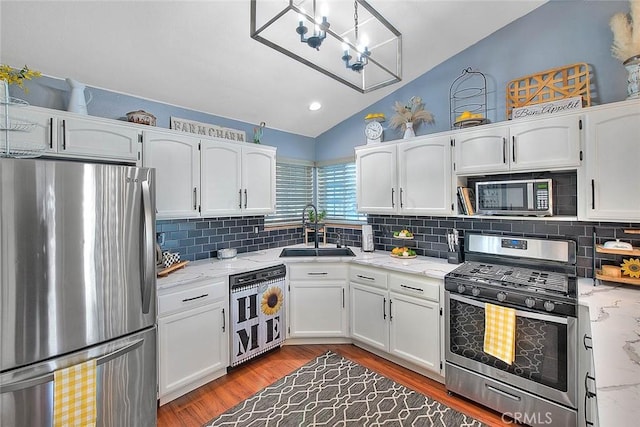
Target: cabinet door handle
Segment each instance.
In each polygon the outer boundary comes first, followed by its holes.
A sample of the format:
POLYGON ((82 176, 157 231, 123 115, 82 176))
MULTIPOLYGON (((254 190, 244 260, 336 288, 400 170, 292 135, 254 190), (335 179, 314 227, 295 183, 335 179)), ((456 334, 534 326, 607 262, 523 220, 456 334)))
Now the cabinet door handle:
POLYGON ((592 210, 595 210, 595 181, 593 178, 591 181, 591 187, 592 205, 592 210))
POLYGON ((391 322, 393 318, 392 311, 392 301, 390 298, 389 303, 389 318, 391 322))
POLYGON ((208 296, 208 294, 203 294, 195 297, 187 298, 186 298, 181 301, 183 302, 188 302, 199 299, 204 298, 208 296))
POLYGON ((588 371, 585 375, 584 383, 585 387, 585 395, 589 398, 591 398, 596 397, 596 393, 589 390, 588 383, 589 380, 595 381, 595 377, 594 377, 590 375, 588 371))
POLYGON ((239 209, 243 208, 242 207, 242 189, 240 189, 239 192, 239 209))
POLYGON ((247 189, 244 189, 244 199, 245 197, 244 205, 245 210, 247 207, 248 196, 247 193, 247 189))
POLYGON ((512 136, 512 160, 515 164, 516 160, 516 154, 515 143, 516 139, 515 136, 512 136))
POLYGON ((345 308, 345 291, 343 287, 342 292, 342 308, 345 308))
POLYGON ((421 288, 419 288, 408 286, 403 284, 399 285, 403 288, 411 290, 420 292, 424 292, 425 291, 421 288))
POLYGON ((67 134, 66 125, 66 121, 64 118, 62 121, 62 137, 63 135, 62 148, 64 150, 66 150, 66 132, 67 134))
POLYGON ((194 200, 193 209, 196 210, 197 210, 197 187, 194 187, 193 194, 193 202, 194 200))
POLYGON ((506 152, 507 142, 506 138, 503 137, 503 162, 505 165, 507 160, 506 156, 506 152))
POLYGON ((222 308, 222 331, 225 332, 226 330, 226 323, 225 310, 226 309, 222 308))
POLYGON ((393 209, 395 207, 394 198, 395 189, 393 187, 391 190, 391 205, 393 209))
POLYGON ((584 347, 586 350, 590 350, 593 348, 592 344, 588 345, 587 343, 587 339, 590 340, 592 340, 592 337, 586 334, 584 334, 583 339, 583 343, 584 347))
POLYGON ((404 189, 400 188, 400 206, 402 209, 403 205, 403 190, 404 189))
POLYGON ((53 145, 54 125, 54 119, 52 116, 49 120, 49 145, 50 149, 53 149, 53 145))
POLYGON ((383 298, 383 319, 387 320, 386 319, 386 298, 383 298))

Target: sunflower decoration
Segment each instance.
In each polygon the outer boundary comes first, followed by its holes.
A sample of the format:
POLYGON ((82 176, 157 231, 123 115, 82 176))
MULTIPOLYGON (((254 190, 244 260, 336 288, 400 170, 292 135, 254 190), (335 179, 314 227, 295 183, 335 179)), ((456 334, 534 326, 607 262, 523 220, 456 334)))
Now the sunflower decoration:
POLYGON ((261 302, 261 309, 264 314, 268 315, 272 315, 277 313, 280 309, 282 305, 283 299, 282 290, 278 287, 271 287, 264 293, 261 302))
POLYGON ((640 278, 640 259, 628 258, 630 259, 623 260, 623 262, 621 265, 623 275, 627 275, 632 278, 640 278))

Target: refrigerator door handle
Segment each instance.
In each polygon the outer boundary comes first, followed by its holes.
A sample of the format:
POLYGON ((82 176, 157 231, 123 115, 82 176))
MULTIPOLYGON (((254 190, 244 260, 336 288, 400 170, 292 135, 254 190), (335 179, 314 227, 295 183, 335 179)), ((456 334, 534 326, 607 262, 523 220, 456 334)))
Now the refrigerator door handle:
MULTIPOLYGON (((0 385, 0 394, 13 392, 21 390, 54 381, 54 372, 51 372, 38 376, 0 385)), ((97 358, 96 359, 96 365, 98 366, 108 362, 134 350, 142 346, 144 339, 138 339, 112 352, 97 358)))
POLYGON ((144 216, 144 240, 142 257, 144 262, 142 286, 142 312, 146 314, 149 313, 152 288, 154 284, 155 268, 155 257, 154 226, 152 212, 152 204, 150 187, 148 179, 142 182, 142 193, 144 216))

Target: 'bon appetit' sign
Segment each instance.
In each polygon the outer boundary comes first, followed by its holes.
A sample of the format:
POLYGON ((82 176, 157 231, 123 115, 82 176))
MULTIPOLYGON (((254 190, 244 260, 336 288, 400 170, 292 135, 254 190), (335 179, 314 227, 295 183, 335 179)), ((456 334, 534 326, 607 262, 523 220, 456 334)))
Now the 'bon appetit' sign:
POLYGON ((520 107, 512 109, 512 118, 515 119, 536 116, 551 114, 571 110, 582 108, 582 97, 578 96, 560 100, 520 107))
POLYGON ((246 134, 244 131, 227 128, 222 127, 205 123, 198 122, 174 117, 170 117, 170 128, 176 130, 189 133, 192 133, 204 136, 212 137, 244 142, 246 141, 246 134))

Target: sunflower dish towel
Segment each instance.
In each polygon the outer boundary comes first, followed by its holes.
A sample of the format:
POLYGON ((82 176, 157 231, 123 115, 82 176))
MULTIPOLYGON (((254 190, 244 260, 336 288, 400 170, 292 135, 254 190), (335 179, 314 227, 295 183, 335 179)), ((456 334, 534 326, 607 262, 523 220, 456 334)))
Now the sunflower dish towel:
POLYGON ((96 404, 96 362, 95 359, 66 368, 54 372, 54 427, 71 426, 95 426, 97 417, 96 404))
POLYGON ((508 364, 512 364, 515 359, 515 330, 516 318, 515 309, 503 307, 487 303, 485 306, 485 319, 484 352, 497 358, 508 364))

